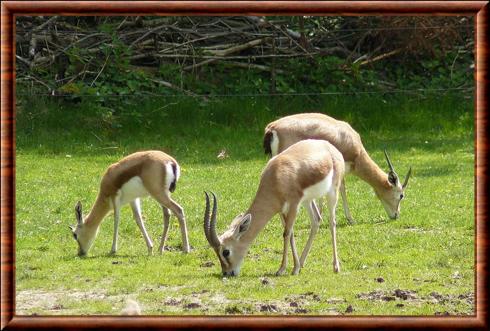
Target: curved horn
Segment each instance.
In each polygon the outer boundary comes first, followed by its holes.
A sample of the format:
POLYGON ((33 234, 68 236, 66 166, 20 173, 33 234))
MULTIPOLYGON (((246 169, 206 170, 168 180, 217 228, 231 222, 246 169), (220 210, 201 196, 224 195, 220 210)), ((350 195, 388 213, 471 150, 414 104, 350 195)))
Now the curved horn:
POLYGON ((211 244, 210 238, 209 235, 209 211, 210 207, 209 196, 207 192, 204 192, 206 197, 206 204, 204 218, 204 230, 205 236, 208 242, 211 244))
POLYGON ((408 181, 409 179, 411 174, 412 168, 410 167, 408 172, 405 178, 405 180, 402 186, 403 189, 405 189, 406 185, 407 187, 408 181))
POLYGON ((210 223, 209 232, 210 240, 210 244, 214 247, 218 247, 220 244, 216 231, 216 227, 217 209, 217 200, 216 196, 212 191, 211 193, 213 197, 213 206, 210 223))
POLYGON ((389 166, 391 172, 395 173, 394 167, 393 166, 386 151, 387 150, 384 150, 384 154, 387 162, 389 166))
POLYGON ((216 222, 216 211, 217 207, 216 196, 211 192, 214 200, 213 205, 213 209, 211 219, 209 215, 210 205, 209 196, 207 192, 204 192, 206 196, 206 205, 204 219, 204 230, 206 238, 209 243, 212 247, 217 247, 220 243, 218 238, 216 234, 216 228, 215 230, 216 222))

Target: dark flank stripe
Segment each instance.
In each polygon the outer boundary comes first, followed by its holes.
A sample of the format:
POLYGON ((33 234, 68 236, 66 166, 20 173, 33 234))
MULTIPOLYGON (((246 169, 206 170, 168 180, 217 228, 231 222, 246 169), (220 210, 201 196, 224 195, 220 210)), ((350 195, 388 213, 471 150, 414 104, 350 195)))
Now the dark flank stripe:
POLYGON ((177 167, 176 163, 172 162, 172 168, 174 176, 174 178, 171 184, 170 185, 169 190, 170 192, 174 192, 176 188, 177 176, 177 167))

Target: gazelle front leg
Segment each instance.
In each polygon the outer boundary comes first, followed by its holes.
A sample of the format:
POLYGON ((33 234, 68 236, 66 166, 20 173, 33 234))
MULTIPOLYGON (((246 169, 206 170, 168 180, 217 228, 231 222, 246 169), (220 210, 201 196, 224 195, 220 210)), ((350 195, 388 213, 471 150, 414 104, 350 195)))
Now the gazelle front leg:
POLYGON ((119 223, 120 217, 120 202, 117 196, 112 199, 113 208, 114 212, 114 224, 113 241, 111 250, 110 254, 116 254, 117 250, 118 232, 119 223))
POLYGON ((314 201, 309 202, 305 202, 303 205, 305 209, 307 209, 310 218, 311 224, 310 233, 306 244, 301 255, 300 262, 300 267, 303 267, 312 245, 314 238, 318 231, 320 226, 321 218, 320 214, 318 210, 314 201))
POLYGON ((159 248, 159 253, 162 254, 164 250, 166 239, 167 241, 169 227, 170 211, 169 209, 162 205, 163 216, 163 220, 164 224, 163 231, 159 248))
POLYGON ((347 199, 345 185, 345 179, 343 178, 341 182, 340 189, 343 205, 344 213, 346 217, 349 224, 352 225, 355 223, 350 213, 350 211, 347 203, 347 199))
POLYGON ((330 232, 331 232, 333 251, 333 269, 336 274, 340 271, 339 261, 337 252, 336 231, 336 207, 338 199, 338 193, 330 194, 327 197, 329 213, 330 232))
POLYGON ((138 198, 130 202, 131 207, 133 212, 133 215, 138 226, 143 235, 145 241, 147 246, 149 256, 150 255, 152 255, 153 249, 153 244, 150 238, 144 225, 143 219, 141 213, 141 208, 140 199, 138 198))

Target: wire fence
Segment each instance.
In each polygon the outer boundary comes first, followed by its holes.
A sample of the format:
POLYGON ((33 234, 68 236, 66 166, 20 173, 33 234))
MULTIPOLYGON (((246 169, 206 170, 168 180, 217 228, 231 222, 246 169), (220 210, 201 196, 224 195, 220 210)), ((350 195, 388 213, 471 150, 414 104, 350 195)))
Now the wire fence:
POLYGON ((146 96, 147 97, 160 97, 179 98, 183 97, 188 98, 199 98, 208 99, 215 98, 239 98, 243 97, 248 98, 271 97, 280 97, 321 96, 352 95, 362 95, 377 94, 381 95, 388 94, 403 94, 426 93, 436 93, 453 91, 468 92, 474 92, 476 87, 455 87, 453 88, 429 88, 425 89, 421 88, 411 89, 395 89, 380 91, 356 91, 322 92, 294 93, 249 93, 227 94, 171 94, 148 92, 141 91, 136 93, 108 94, 101 94, 97 93, 91 94, 69 94, 47 93, 16 93, 17 96, 46 97, 92 97, 96 98, 101 97, 121 97, 121 98, 146 96))

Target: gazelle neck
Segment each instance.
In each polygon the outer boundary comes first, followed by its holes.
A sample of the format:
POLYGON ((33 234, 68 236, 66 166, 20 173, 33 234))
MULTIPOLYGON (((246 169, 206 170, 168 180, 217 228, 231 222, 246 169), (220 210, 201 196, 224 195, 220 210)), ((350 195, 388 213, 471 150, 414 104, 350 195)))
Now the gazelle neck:
POLYGON ((104 197, 99 194, 91 210, 88 215, 84 219, 84 226, 85 228, 94 230, 98 229, 102 221, 109 211, 110 209, 110 205, 109 198, 104 197))
POLYGON ((245 214, 251 214, 251 224, 249 228, 243 235, 240 239, 240 241, 244 246, 248 246, 252 243, 259 233, 265 226, 270 220, 279 210, 275 208, 274 203, 266 203, 267 199, 262 199, 258 194, 245 214))
POLYGON ((354 170, 354 174, 355 174, 374 188, 375 191, 379 192, 390 188, 390 184, 388 181, 388 176, 369 156, 365 150, 357 158, 355 162, 354 170))

